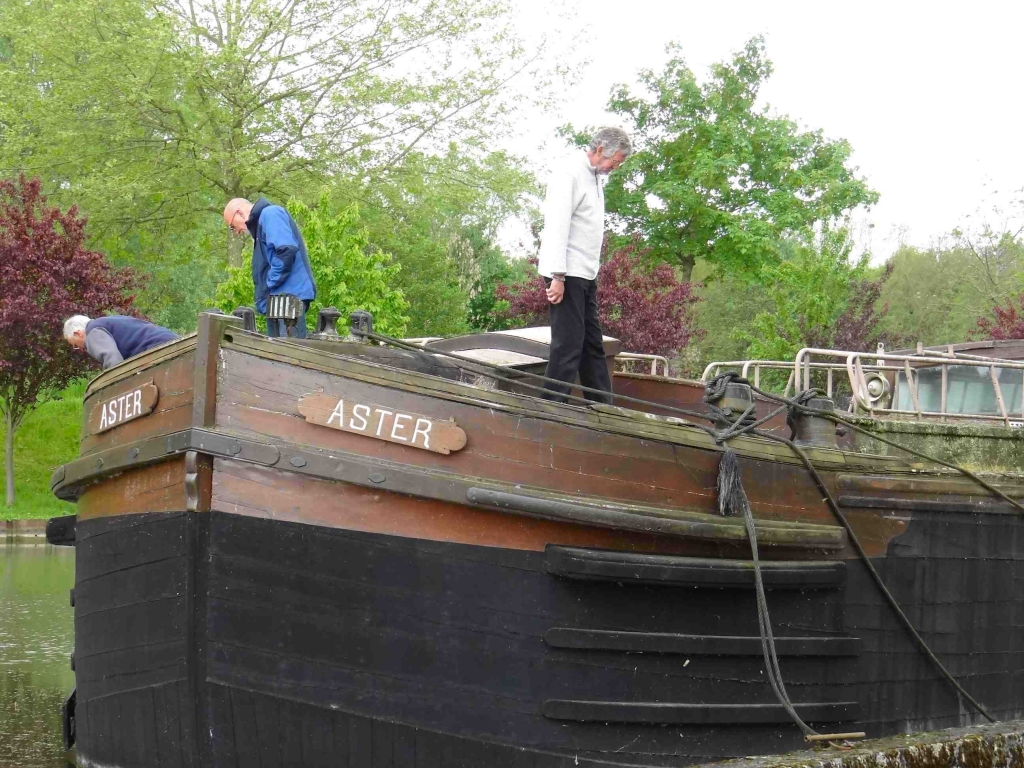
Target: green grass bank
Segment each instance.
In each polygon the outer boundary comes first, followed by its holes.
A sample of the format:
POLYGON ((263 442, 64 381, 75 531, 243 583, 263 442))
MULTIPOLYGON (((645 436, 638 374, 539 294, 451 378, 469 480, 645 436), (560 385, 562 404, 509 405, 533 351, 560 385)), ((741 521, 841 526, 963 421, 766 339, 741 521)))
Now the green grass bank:
MULTIPOLYGON (((83 381, 63 391, 58 399, 45 403, 27 416, 15 436, 15 487, 16 501, 14 507, 7 507, 0 495, 0 520, 28 518, 44 518, 75 513, 75 506, 54 498, 49 489, 50 475, 56 467, 77 457, 82 415, 82 399, 87 382, 83 381)), ((0 470, 0 486, 6 483, 0 470)), ((0 436, 4 433, 0 420, 0 436)))

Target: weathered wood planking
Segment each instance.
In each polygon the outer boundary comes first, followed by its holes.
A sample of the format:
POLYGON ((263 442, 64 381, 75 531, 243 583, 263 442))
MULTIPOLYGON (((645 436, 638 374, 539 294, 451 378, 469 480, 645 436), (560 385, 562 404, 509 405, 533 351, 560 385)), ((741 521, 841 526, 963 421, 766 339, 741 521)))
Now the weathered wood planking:
POLYGON ((672 445, 611 436, 615 457, 603 457, 608 466, 607 474, 586 474, 554 466, 556 452, 572 451, 572 444, 585 444, 589 437, 587 430, 530 419, 334 377, 325 377, 226 351, 226 363, 219 384, 217 426, 237 433, 249 433, 263 440, 277 439, 359 453, 367 456, 469 475, 524 482, 524 472, 532 473, 528 484, 570 492, 609 496, 664 505, 712 506, 717 455, 709 452, 705 458, 704 488, 698 488, 687 478, 695 469, 676 464, 672 445), (444 456, 337 431, 329 431, 306 423, 298 414, 296 396, 315 387, 309 384, 326 384, 330 394, 358 400, 373 397, 388 408, 411 410, 437 418, 453 417, 470 432, 467 447, 458 453, 444 456), (681 502, 672 491, 694 497, 681 502), (622 484, 636 487, 624 494, 622 484), (628 480, 617 477, 629 473, 628 480))
MULTIPOLYGON (((714 511, 719 452, 686 448, 657 441, 632 438, 486 408, 373 386, 356 381, 293 368, 227 350, 220 378, 217 426, 262 437, 277 435, 289 441, 357 452, 394 461, 576 493, 584 493, 666 506, 684 506, 714 511), (469 434, 468 446, 457 455, 441 456, 312 428, 297 419, 296 397, 321 385, 331 396, 378 400, 391 409, 403 408, 438 418, 453 417, 469 434)), ((747 488, 758 514, 771 519, 799 519, 826 524, 835 523, 804 468, 779 463, 741 460, 747 488)))
MULTIPOLYGON (((551 521, 513 515, 343 483, 307 477, 294 473, 219 458, 214 461, 211 507, 216 510, 253 517, 289 521, 349 530, 384 533, 408 538, 540 551, 550 542, 633 551, 715 556, 748 549, 744 541, 733 546, 551 521)), ((809 557, 805 551, 792 556, 809 557)))
MULTIPOLYGON (((653 765, 689 762, 672 756, 691 755, 696 740, 711 737, 728 750, 736 749, 737 732, 623 730, 618 726, 587 728, 557 724, 540 716, 541 701, 557 696, 577 696, 599 701, 626 694, 638 701, 750 702, 775 703, 760 671, 762 660, 710 657, 688 664, 661 654, 626 655, 552 650, 543 643, 544 633, 564 619, 579 627, 642 627, 650 631, 753 635, 758 629, 753 595, 718 590, 626 588, 617 584, 582 584, 547 575, 540 553, 401 539, 215 513, 211 514, 211 569, 207 639, 214 655, 208 674, 215 684, 274 695, 281 709, 296 701, 410 723, 435 731, 494 743, 549 750, 585 750, 611 764, 653 765)), ((801 700, 832 701, 857 682, 855 661, 787 659, 788 680, 801 694, 801 700)), ((838 594, 793 592, 773 597, 777 623, 831 636, 843 630, 836 611, 838 594)), ((512 766, 521 764, 507 755, 477 765, 512 766)), ((369 764, 374 751, 364 744, 357 754, 369 764)))
MULTIPOLYGON (((974 481, 957 473, 949 472, 942 474, 922 474, 903 476, 843 473, 837 476, 837 489, 842 490, 873 492, 883 496, 893 493, 921 494, 928 498, 938 499, 948 496, 971 496, 994 501, 998 500, 974 481)), ((995 486, 1012 498, 1024 498, 1024 482, 1011 482, 1016 478, 990 478, 995 486)))
POLYGON ((176 357, 166 358, 159 364, 145 368, 145 375, 124 377, 105 387, 93 389, 83 403, 83 429, 80 450, 82 456, 137 440, 147 436, 176 431, 190 427, 193 400, 192 383, 195 360, 195 350, 189 350, 176 357), (144 418, 136 419, 101 433, 96 433, 92 425, 93 412, 98 403, 110 401, 137 389, 141 384, 151 380, 159 392, 159 398, 152 412, 144 418))
POLYGON ((451 420, 441 420, 406 411, 392 411, 375 404, 350 400, 321 393, 310 393, 299 398, 297 407, 308 423, 314 424, 390 442, 403 444, 446 455, 465 447, 467 434, 451 420))
MULTIPOLYGON (((500 391, 483 391, 455 382, 376 365, 366 360, 327 355, 303 346, 228 329, 224 335, 223 349, 238 351, 257 358, 307 370, 322 376, 338 376, 409 393, 441 398, 445 400, 479 405, 521 416, 533 417, 613 434, 720 452, 712 438, 704 430, 669 423, 657 416, 633 410, 595 404, 590 407, 570 406, 533 398, 528 400, 500 391)), ((810 448, 805 450, 820 470, 829 471, 842 469, 875 472, 910 471, 906 462, 892 457, 810 448)), ((743 458, 771 461, 802 466, 802 460, 786 446, 762 438, 740 436, 731 441, 731 447, 743 458)))
MULTIPOLYGON (((676 380, 642 374, 616 373, 613 378, 613 391, 617 394, 649 401, 675 408, 711 414, 710 407, 702 401, 705 393, 704 385, 700 381, 676 380)), ((784 410, 763 425, 760 429, 776 431, 788 438, 790 430, 786 423, 786 411, 784 410)), ((755 396, 756 416, 760 420, 779 408, 779 404, 755 396)), ((650 406, 641 409, 650 412, 668 416, 680 416, 670 410, 650 406)), ((622 403, 627 406, 641 408, 637 405, 622 403)))
MULTIPOLYGON (((79 520, 113 516, 147 513, 181 511, 186 508, 186 477, 185 456, 179 456, 174 458, 148 466, 128 470, 87 489, 78 500, 77 512, 79 520)), ((198 511, 209 511, 209 502, 212 464, 208 458, 200 456, 197 489, 200 501, 198 511)))
POLYGON ((195 700, 188 693, 190 635, 188 614, 192 604, 188 575, 195 567, 189 555, 187 514, 175 513, 96 518, 82 521, 78 527, 74 612, 76 627, 75 669, 77 690, 77 745, 79 761, 103 765, 158 765, 171 768, 185 768, 199 763, 193 757, 196 742, 195 700))

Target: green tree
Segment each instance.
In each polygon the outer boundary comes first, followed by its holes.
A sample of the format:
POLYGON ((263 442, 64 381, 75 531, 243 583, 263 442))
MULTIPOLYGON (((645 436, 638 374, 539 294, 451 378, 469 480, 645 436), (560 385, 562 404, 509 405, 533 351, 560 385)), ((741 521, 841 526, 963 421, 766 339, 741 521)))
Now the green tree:
POLYGON ((765 286, 747 276, 724 274, 714 274, 707 262, 699 261, 692 276, 699 300, 694 307, 695 326, 704 333, 687 348, 687 358, 680 367, 686 375, 699 377, 707 363, 714 361, 742 360, 748 358, 749 331, 754 319, 768 304, 765 286))
POLYGON ((466 332, 468 307, 478 275, 482 275, 483 259, 494 243, 500 223, 529 206, 525 196, 536 188, 532 175, 521 167, 523 162, 502 152, 490 153, 479 159, 452 145, 444 155, 432 156, 419 153, 410 154, 401 166, 369 184, 339 183, 335 191, 341 201, 358 201, 373 246, 391 254, 402 267, 395 284, 409 301, 409 334, 415 336, 449 336, 466 332))
POLYGON ((609 181, 606 192, 607 209, 629 235, 641 234, 655 257, 678 265, 684 280, 689 280, 697 259, 706 259, 719 270, 756 274, 762 266, 780 260, 780 242, 818 223, 839 217, 858 206, 875 202, 878 198, 850 164, 851 146, 844 140, 827 140, 821 131, 800 131, 796 123, 757 105, 760 89, 773 70, 761 38, 754 38, 730 61, 713 65, 709 80, 701 85, 673 45, 668 48, 672 56, 662 72, 641 71, 637 93, 622 85, 614 90, 608 109, 628 124, 637 151, 609 181))
POLYGON ((496 288, 502 284, 511 285, 527 281, 534 273, 527 259, 510 259, 496 247, 491 247, 484 255, 481 260, 480 276, 468 306, 468 322, 470 329, 475 332, 483 332, 509 329, 515 326, 516 322, 508 313, 509 303, 496 295, 496 288))
MULTIPOLYGON (((335 306, 345 317, 357 308, 372 312, 376 331, 393 336, 404 336, 409 319, 405 314, 409 306, 400 289, 393 287, 401 266, 392 262, 392 256, 370 247, 369 232, 360 220, 358 207, 353 204, 332 213, 331 194, 325 190, 320 196, 316 207, 312 208, 297 200, 290 201, 287 208, 299 225, 306 243, 310 261, 318 287, 318 294, 307 315, 307 328, 314 329, 317 311, 322 307, 335 306)), ((229 277, 217 288, 217 304, 223 311, 230 311, 238 306, 254 304, 254 291, 251 274, 251 250, 245 254, 242 268, 229 268, 229 277)))
MULTIPOLYGON (((34 168, 57 201, 64 195, 81 202, 101 236, 121 237, 137 228, 174 220, 184 232, 202 218, 219 215, 227 198, 266 194, 281 200, 301 195, 309 186, 348 176, 370 179, 386 177, 414 152, 458 142, 480 154, 494 135, 507 129, 520 101, 542 101, 556 92, 561 70, 554 65, 566 46, 546 36, 527 45, 516 31, 512 0, 396 0, 383 4, 367 0, 30 0, 0 4, 0 26, 6 41, 0 89, 0 169, 34 168)), ((232 266, 240 265, 241 241, 223 235, 232 266)))
POLYGON ((846 227, 824 227, 817 237, 804 236, 801 240, 788 242, 786 250, 790 251, 778 263, 764 266, 761 281, 765 287, 769 308, 755 316, 749 337, 749 356, 760 359, 791 360, 801 348, 808 346, 868 349, 876 345, 881 311, 877 307, 879 294, 887 272, 871 280, 868 253, 853 258, 853 242, 846 227))
POLYGON ((135 304, 139 310, 155 323, 185 334, 195 331, 198 313, 212 305, 218 284, 226 278, 224 259, 209 255, 218 253, 223 241, 223 222, 204 219, 186 231, 167 225, 150 228, 139 228, 122 237, 106 240, 106 252, 113 263, 120 266, 130 265, 145 277, 146 289, 140 292, 135 304))
POLYGON ((1024 245, 1017 230, 983 228, 979 231, 954 230, 945 241, 925 250, 903 245, 890 259, 892 273, 883 290, 881 300, 891 307, 882 325, 887 333, 901 336, 911 345, 918 341, 930 345, 962 342, 977 334, 977 318, 988 314, 1024 288, 1024 245))

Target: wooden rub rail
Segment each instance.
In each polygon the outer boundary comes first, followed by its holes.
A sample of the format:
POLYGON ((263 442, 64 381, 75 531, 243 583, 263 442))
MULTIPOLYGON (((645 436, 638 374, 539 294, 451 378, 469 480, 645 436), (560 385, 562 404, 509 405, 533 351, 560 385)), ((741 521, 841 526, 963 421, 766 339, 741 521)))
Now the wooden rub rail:
MULTIPOLYGON (((780 704, 701 704, 679 703, 611 702, 554 699, 543 702, 542 714, 549 719, 582 722, 629 723, 660 725, 751 725, 792 723, 791 718, 780 704)), ((855 721, 859 715, 859 705, 855 702, 838 702, 834 703, 794 703, 794 708, 803 720, 810 723, 825 723, 855 721)))
MULTIPOLYGON (((605 503, 598 499, 562 497, 554 498, 506 492, 489 488, 472 487, 467 490, 467 500, 472 504, 495 509, 517 512, 531 516, 654 533, 722 540, 747 541, 747 535, 741 519, 729 519, 713 514, 605 503)), ((837 526, 757 521, 758 538, 763 544, 822 549, 841 549, 846 543, 845 531, 837 526)))
MULTIPOLYGON (((760 657, 763 653, 761 637, 757 636, 690 635, 666 633, 653 633, 565 628, 552 628, 545 633, 544 640, 549 647, 566 649, 616 651, 630 653, 650 653, 695 656, 745 656, 760 657)), ((774 637, 777 655, 785 657, 826 657, 855 656, 859 654, 861 642, 859 638, 826 636, 822 637, 774 637)))
POLYGON ((270 466, 276 464, 282 456, 276 446, 203 429, 188 429, 141 440, 94 453, 57 468, 51 476, 51 489, 58 498, 74 502, 84 486, 103 478, 137 466, 144 466, 192 451, 270 466))
POLYGON ((838 497, 838 505, 845 507, 868 509, 882 509, 926 512, 975 514, 982 513, 997 514, 995 513, 1018 514, 1017 510, 1010 504, 991 501, 953 501, 907 498, 846 495, 838 497))
MULTIPOLYGON (((165 461, 191 453, 249 463, 328 480, 381 489, 424 498, 597 527, 685 537, 738 545, 748 538, 742 520, 694 510, 651 507, 620 502, 607 503, 597 498, 538 493, 534 495, 511 492, 518 486, 479 487, 479 478, 376 459, 344 451, 328 451, 285 442, 267 443, 241 438, 219 430, 193 428, 148 438, 96 452, 58 468, 51 477, 51 490, 59 498, 73 502, 90 485, 129 469, 165 461)), ((762 545, 821 550, 840 550, 846 543, 845 532, 837 526, 758 520, 758 538, 762 545)))
MULTIPOLYGON (((587 549, 550 545, 545 549, 548 573, 578 580, 701 587, 753 589, 755 585, 753 562, 744 560, 706 559, 667 555, 655 555, 587 549)), ((767 589, 837 589, 845 583, 846 565, 841 562, 793 562, 761 562, 762 581, 767 589)))

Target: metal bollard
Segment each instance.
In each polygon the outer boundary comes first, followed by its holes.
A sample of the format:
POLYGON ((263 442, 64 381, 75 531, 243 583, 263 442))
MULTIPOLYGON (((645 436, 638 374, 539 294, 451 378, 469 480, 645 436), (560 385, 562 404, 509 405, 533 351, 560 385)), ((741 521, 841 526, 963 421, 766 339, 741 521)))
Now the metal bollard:
POLYGON ((753 403, 753 394, 749 385, 740 383, 730 383, 726 385, 725 394, 713 404, 723 411, 716 421, 716 428, 721 429, 726 428, 735 423, 753 403))
MULTIPOLYGON (((836 432, 836 427, 834 422, 824 417, 805 413, 794 413, 790 421, 790 425, 792 432, 791 438, 796 444, 808 447, 830 448, 837 449, 836 432)), ((834 402, 827 398, 812 398, 806 403, 806 407, 818 410, 831 411, 835 409, 834 402)))
POLYGON ((254 308, 246 306, 239 306, 230 314, 243 320, 243 330, 254 332, 256 331, 256 316, 254 308))
POLYGON ((365 336, 373 331, 373 317, 370 312, 363 310, 356 310, 350 314, 350 338, 356 341, 362 341, 365 343, 374 343, 365 336))
POLYGON ((316 333, 331 337, 339 337, 337 330, 337 323, 341 316, 341 312, 332 306, 320 309, 318 313, 316 327, 316 333))

